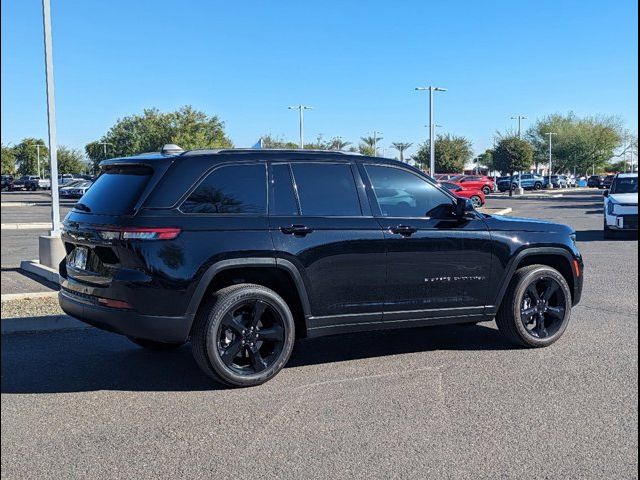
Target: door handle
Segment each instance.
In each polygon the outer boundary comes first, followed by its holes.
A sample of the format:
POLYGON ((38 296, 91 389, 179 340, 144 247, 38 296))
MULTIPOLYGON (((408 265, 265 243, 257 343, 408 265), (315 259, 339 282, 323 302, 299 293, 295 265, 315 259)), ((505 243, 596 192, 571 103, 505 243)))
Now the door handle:
POLYGON ((405 225, 397 225, 399 226, 389 228, 389 231, 394 234, 398 234, 406 237, 410 236, 414 233, 417 232, 418 229, 414 227, 405 225))
POLYGON ((292 225, 280 227, 281 232, 285 234, 291 234, 299 236, 303 236, 313 232, 313 229, 304 225, 292 225))

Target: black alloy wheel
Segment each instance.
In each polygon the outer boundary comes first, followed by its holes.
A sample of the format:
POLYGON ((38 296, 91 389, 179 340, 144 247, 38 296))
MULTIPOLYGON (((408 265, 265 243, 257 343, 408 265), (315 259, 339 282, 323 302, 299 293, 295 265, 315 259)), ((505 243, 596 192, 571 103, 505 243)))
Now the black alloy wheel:
POLYGON ((277 374, 287 362, 291 354, 295 338, 295 323, 290 309, 282 297, 272 290, 261 285, 247 284, 238 284, 219 290, 202 305, 192 327, 191 340, 194 358, 203 371, 215 380, 228 385, 244 387, 258 385, 265 382, 277 374))
POLYGON ((541 276, 534 279, 527 288, 521 303, 520 318, 525 328, 529 334, 536 338, 542 339, 550 337, 554 335, 558 332, 564 321, 567 309, 568 300, 565 295, 558 280, 552 277, 541 276))
POLYGON ((485 195, 489 195, 492 191, 489 186, 485 186, 481 188, 483 189, 482 190, 485 195))
POLYGON ((282 317, 272 306, 262 300, 248 300, 242 302, 229 311, 223 318, 218 329, 217 340, 217 353, 226 367, 241 375, 251 375, 260 373, 270 367, 281 354, 285 341, 285 329, 282 317))
POLYGON ((560 338, 566 329, 570 320, 572 307, 572 298, 570 288, 566 280, 560 272, 551 267, 544 265, 531 265, 519 269, 514 275, 506 292, 495 319, 499 330, 513 343, 527 347, 544 347, 550 345, 560 338))

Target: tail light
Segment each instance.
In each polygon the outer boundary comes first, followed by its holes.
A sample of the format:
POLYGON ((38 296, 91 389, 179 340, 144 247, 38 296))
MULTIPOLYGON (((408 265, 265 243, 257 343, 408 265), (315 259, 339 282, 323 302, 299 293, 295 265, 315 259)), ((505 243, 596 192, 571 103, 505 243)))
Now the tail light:
POLYGON ((101 228, 98 228, 98 234, 102 239, 107 240, 170 240, 174 239, 180 234, 181 230, 180 228, 170 227, 112 227, 105 227, 101 228))

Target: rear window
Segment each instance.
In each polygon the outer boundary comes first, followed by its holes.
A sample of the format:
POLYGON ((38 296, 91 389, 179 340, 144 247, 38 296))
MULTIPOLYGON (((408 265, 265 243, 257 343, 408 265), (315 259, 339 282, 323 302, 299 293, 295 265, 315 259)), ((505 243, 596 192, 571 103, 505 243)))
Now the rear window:
POLYGON ((117 215, 123 215, 131 212, 147 184, 154 171, 149 167, 141 166, 115 166, 108 169, 101 174, 75 207, 76 210, 94 214, 117 215))

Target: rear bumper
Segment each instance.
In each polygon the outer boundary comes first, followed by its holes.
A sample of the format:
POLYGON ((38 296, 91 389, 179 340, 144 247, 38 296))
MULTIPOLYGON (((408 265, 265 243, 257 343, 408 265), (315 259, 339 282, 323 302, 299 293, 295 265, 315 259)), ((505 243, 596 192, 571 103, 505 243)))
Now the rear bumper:
POLYGON ((638 215, 628 214, 623 214, 621 215, 607 215, 606 218, 607 227, 613 230, 628 231, 638 231, 638 215))
POLYGON ((184 343, 188 338, 194 316, 188 315, 177 317, 147 316, 133 311, 99 306, 92 302, 91 298, 79 296, 67 290, 60 290, 59 295, 59 302, 63 311, 69 315, 83 322, 103 330, 109 331, 136 338, 171 343, 184 343))

